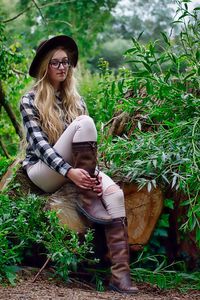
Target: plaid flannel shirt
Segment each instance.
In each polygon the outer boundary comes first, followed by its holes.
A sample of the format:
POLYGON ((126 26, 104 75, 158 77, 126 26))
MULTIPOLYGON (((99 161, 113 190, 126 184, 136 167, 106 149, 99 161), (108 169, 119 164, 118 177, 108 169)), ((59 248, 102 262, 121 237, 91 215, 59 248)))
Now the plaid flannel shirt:
MULTIPOLYGON (((56 151, 53 147, 54 146, 49 144, 47 135, 43 131, 39 119, 39 114, 37 109, 34 104, 35 93, 32 91, 22 97, 20 104, 20 109, 23 121, 24 126, 26 131, 26 137, 28 144, 26 151, 26 156, 22 164, 24 168, 29 165, 34 164, 40 160, 40 159, 47 165, 52 169, 56 171, 65 177, 71 165, 64 161, 64 160, 56 151)), ((86 113, 87 110, 84 101, 81 98, 83 109, 86 113)), ((58 101, 61 101, 56 95, 58 101)))

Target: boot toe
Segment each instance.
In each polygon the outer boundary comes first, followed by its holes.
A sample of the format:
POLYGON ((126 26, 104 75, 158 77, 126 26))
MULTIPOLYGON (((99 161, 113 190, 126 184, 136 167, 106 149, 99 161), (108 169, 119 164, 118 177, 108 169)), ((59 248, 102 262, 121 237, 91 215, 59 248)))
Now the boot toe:
POLYGON ((109 288, 109 289, 120 293, 129 294, 136 294, 140 291, 139 290, 136 286, 128 286, 118 285, 110 283, 109 288))
POLYGON ((112 223, 112 219, 110 215, 107 213, 105 209, 102 211, 96 211, 96 209, 92 209, 91 207, 87 207, 78 203, 77 203, 76 207, 78 211, 87 217, 90 221, 95 223, 107 225, 111 223, 112 223))

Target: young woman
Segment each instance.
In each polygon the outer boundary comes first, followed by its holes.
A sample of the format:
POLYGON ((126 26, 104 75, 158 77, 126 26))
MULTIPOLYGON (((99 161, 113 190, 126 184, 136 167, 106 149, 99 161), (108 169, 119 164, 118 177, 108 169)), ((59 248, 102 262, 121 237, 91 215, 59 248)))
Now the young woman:
POLYGON ((27 144, 26 157, 23 162, 23 166, 32 182, 45 192, 54 192, 70 179, 79 189, 79 198, 77 202, 77 209, 91 221, 105 225, 106 238, 112 265, 111 270, 112 276, 110 282, 110 289, 123 293, 136 293, 138 289, 132 286, 130 275, 127 229, 123 191, 115 184, 111 178, 96 168, 97 152, 97 133, 93 120, 87 114, 86 105, 76 90, 74 76, 74 72, 78 59, 78 50, 77 45, 71 37, 61 35, 52 38, 41 43, 37 49, 36 53, 29 70, 29 75, 37 79, 34 87, 21 99, 20 108, 26 133, 27 144))

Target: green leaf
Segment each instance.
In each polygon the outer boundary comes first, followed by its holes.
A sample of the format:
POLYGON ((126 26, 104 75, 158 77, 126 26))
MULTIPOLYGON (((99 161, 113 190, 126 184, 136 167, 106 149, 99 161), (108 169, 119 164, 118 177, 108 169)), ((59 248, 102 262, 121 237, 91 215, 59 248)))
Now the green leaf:
POLYGON ((149 72, 152 73, 152 69, 151 69, 150 65, 143 61, 141 61, 142 63, 149 72))
POLYGON ((197 226, 196 233, 196 240, 198 243, 199 248, 200 246, 200 228, 198 227, 197 226))
POLYGON ((180 204, 180 206, 185 206, 190 204, 191 202, 190 198, 189 200, 182 201, 180 204))
POLYGON ((115 90, 115 81, 113 81, 111 87, 111 95, 114 96, 115 90))
POLYGON ((164 40, 167 45, 171 46, 171 44, 167 36, 164 32, 161 32, 161 36, 162 35, 164 40))
POLYGON ((149 180, 147 187, 148 192, 150 192, 152 188, 152 185, 150 181, 149 180))
POLYGON ((188 12, 184 12, 178 19, 179 20, 183 19, 184 17, 188 16, 188 12))
POLYGON ((118 82, 118 88, 121 93, 123 93, 123 89, 124 79, 120 79, 118 82))
POLYGON ((165 207, 167 207, 171 209, 174 209, 174 200, 172 199, 165 199, 164 201, 165 207))
POLYGON ((141 33, 140 32, 137 38, 137 41, 139 41, 141 37, 144 32, 143 30, 141 33))
POLYGON ((127 54, 132 53, 132 54, 137 52, 138 50, 134 47, 135 48, 131 48, 125 51, 124 54, 127 54))
POLYGON ((15 286, 16 282, 15 284, 16 277, 16 273, 20 268, 16 266, 5 266, 5 269, 4 269, 6 276, 8 280, 12 286, 15 286))
POLYGON ((184 81, 193 76, 194 75, 196 75, 196 71, 193 71, 191 72, 184 77, 184 81))
POLYGON ((141 122, 139 121, 138 120, 137 124, 140 131, 142 130, 141 122))
POLYGON ((199 60, 200 58, 200 51, 198 49, 196 52, 196 59, 199 60))
POLYGON ((156 180, 154 179, 151 181, 155 189, 157 187, 156 182, 156 180))
POLYGON ((161 175, 164 180, 169 184, 169 179, 168 181, 167 177, 163 174, 161 175))
POLYGON ((177 181, 177 177, 178 178, 176 174, 173 178, 171 187, 173 188, 175 185, 177 181))
POLYGON ((157 167, 157 160, 152 160, 152 163, 155 168, 157 167))

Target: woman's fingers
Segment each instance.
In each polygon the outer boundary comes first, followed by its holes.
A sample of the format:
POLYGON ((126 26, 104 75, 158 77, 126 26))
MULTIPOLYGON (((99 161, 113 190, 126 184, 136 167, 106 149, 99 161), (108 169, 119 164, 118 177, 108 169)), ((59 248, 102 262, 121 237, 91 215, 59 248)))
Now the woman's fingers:
POLYGON ((98 176, 98 179, 96 184, 93 189, 97 194, 99 196, 101 196, 103 192, 102 187, 102 177, 100 176, 98 176))
POLYGON ((81 188, 86 189, 91 189, 99 195, 103 194, 102 193, 102 179, 99 175, 98 178, 94 177, 94 178, 90 176, 88 172, 86 170, 77 168, 71 168, 69 171, 67 176, 78 186, 81 188))

